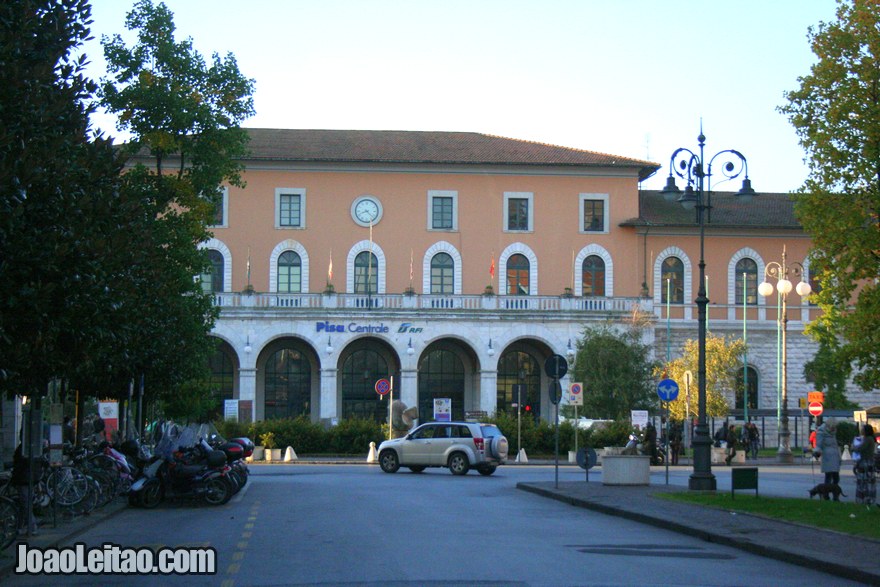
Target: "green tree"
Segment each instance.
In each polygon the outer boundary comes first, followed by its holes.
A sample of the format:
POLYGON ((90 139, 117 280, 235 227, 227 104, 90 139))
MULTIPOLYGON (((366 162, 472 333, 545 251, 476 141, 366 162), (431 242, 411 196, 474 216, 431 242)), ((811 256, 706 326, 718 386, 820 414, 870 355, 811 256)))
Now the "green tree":
MULTIPOLYGON (((720 337, 708 333, 706 340, 706 408, 708 417, 723 417, 727 415, 729 407, 726 397, 732 397, 737 383, 737 376, 742 370, 742 358, 745 348, 742 339, 720 337)), ((670 420, 683 421, 689 414, 691 418, 699 417, 698 402, 698 340, 687 340, 685 344, 682 356, 656 369, 654 375, 657 379, 668 378, 675 380, 679 384, 680 392, 677 400, 669 403, 670 420), (688 395, 685 391, 685 371, 690 371, 694 378, 688 395)))
POLYGON ((827 344, 824 352, 835 356, 834 363, 846 362, 856 366, 855 382, 866 391, 880 387, 880 290, 877 279, 880 274, 880 88, 880 3, 866 0, 838 0, 837 20, 810 28, 807 36, 817 60, 809 74, 799 78, 800 87, 785 94, 788 102, 780 108, 793 125, 806 152, 810 173, 796 200, 796 215, 814 241, 810 262, 813 273, 821 279, 821 289, 812 298, 823 310, 822 316, 808 327, 808 331, 820 341, 830 336, 838 337, 840 344, 827 344))
POLYGON ((583 336, 578 342, 573 370, 573 379, 584 383, 584 406, 581 414, 592 418, 629 420, 631 409, 653 409, 658 405, 652 377, 654 364, 650 359, 650 348, 642 342, 640 329, 636 327, 616 329, 609 325, 585 328, 583 336))
POLYGON ((118 268, 126 276, 127 292, 120 291, 115 311, 122 316, 136 316, 127 322, 116 351, 108 358, 122 383, 141 373, 165 405, 181 407, 177 394, 192 395, 194 404, 202 405, 201 384, 214 344, 208 336, 218 313, 193 277, 208 268, 207 256, 197 246, 211 236, 207 228, 222 184, 242 185, 240 160, 246 155, 247 134, 238 124, 253 113, 253 81, 242 76, 231 53, 222 59, 216 53, 210 65, 193 49, 191 40, 175 41, 173 15, 162 2, 156 6, 149 0, 139 0, 126 18, 126 28, 137 32, 137 42, 129 48, 119 35, 102 40, 109 71, 100 88, 101 105, 118 116, 118 128, 134 136, 124 150, 133 157, 121 188, 134 221, 141 223, 139 247, 142 251, 135 262, 118 268))
POLYGON ((89 116, 93 108, 86 106, 96 87, 83 75, 84 57, 74 61, 70 53, 89 36, 90 8, 85 0, 24 0, 0 4, 0 207, 0 386, 12 393, 42 394, 49 380, 66 377, 92 354, 92 342, 105 334, 107 323, 100 319, 107 275, 103 270, 103 256, 108 254, 95 230, 94 213, 103 209, 103 202, 113 197, 121 166, 108 141, 90 136, 89 116))
POLYGON ((807 380, 815 385, 816 390, 825 392, 825 407, 829 409, 854 409, 858 408, 857 404, 849 401, 845 394, 847 379, 851 372, 851 363, 841 360, 842 356, 839 349, 840 345, 839 339, 824 328, 818 326, 813 332, 819 342, 819 347, 813 358, 804 365, 804 375, 807 380))

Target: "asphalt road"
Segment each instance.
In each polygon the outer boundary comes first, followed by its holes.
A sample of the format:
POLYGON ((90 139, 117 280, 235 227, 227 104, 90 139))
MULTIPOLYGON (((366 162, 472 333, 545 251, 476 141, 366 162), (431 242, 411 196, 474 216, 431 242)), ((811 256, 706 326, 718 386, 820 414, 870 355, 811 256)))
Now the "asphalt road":
MULTIPOLYGON (((217 508, 173 504, 151 511, 128 509, 76 538, 93 547, 109 542, 126 546, 208 546, 216 549, 219 563, 216 576, 10 577, 5 585, 223 585, 391 585, 395 586, 466 585, 706 585, 848 585, 841 579, 645 525, 584 510, 517 490, 517 482, 554 480, 554 466, 502 467, 493 477, 453 477, 447 470, 431 469, 419 475, 403 470, 393 475, 384 474, 374 465, 274 465, 253 467, 250 485, 228 504, 217 508)), ((762 471, 762 483, 782 491, 800 492, 812 473, 800 470, 762 471)), ((574 467, 560 467, 560 481, 580 480, 586 473, 574 467)), ((687 484, 687 469, 672 473, 672 482, 687 484)), ((665 482, 665 470, 654 469, 652 484, 665 482)), ((727 472, 718 470, 720 489, 727 472)))

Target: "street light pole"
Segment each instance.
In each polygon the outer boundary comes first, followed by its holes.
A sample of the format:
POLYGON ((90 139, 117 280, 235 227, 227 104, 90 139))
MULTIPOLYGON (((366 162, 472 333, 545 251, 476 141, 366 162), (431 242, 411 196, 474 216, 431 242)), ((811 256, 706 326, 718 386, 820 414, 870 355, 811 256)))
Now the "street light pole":
POLYGON ((696 209, 700 240, 699 285, 695 302, 698 308, 698 420, 693 439, 694 467, 689 482, 689 490, 714 491, 716 487, 716 480, 711 470, 711 439, 707 420, 706 373, 706 326, 708 299, 707 295, 704 252, 705 230, 704 216, 711 218, 711 179, 713 162, 719 157, 723 158, 722 173, 726 179, 733 179, 744 173, 742 187, 736 195, 741 201, 748 202, 755 194, 748 176, 746 158, 736 150, 723 150, 713 155, 706 166, 704 153, 705 139, 701 129, 698 139, 699 153, 680 147, 672 155, 670 161, 670 173, 662 193, 668 202, 676 199, 685 209, 696 209), (673 173, 688 182, 683 193, 676 185, 673 173))
POLYGON ((786 265, 786 249, 784 245, 781 263, 773 261, 767 264, 764 271, 764 281, 758 288, 760 294, 764 297, 770 296, 775 288, 767 281, 767 277, 777 278, 776 289, 781 300, 781 310, 778 317, 781 333, 781 417, 777 457, 777 461, 781 463, 793 463, 793 456, 790 446, 790 438, 787 391, 787 296, 792 291, 792 284, 789 279, 789 275, 801 278, 795 290, 802 298, 808 296, 811 292, 811 287, 804 279, 804 268, 801 263, 795 262, 790 265, 786 265))

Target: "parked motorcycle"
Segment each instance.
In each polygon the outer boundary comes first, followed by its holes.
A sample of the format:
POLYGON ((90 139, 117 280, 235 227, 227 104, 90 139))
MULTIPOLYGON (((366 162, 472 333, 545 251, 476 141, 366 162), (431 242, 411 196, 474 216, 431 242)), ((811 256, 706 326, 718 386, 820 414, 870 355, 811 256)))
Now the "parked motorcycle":
POLYGON ((142 476, 133 483, 129 496, 130 504, 146 508, 155 508, 164 499, 183 498, 200 499, 211 505, 226 504, 238 488, 236 483, 230 479, 226 453, 214 449, 202 438, 195 439, 196 428, 181 428, 171 424, 157 446, 155 458, 144 468, 142 476))

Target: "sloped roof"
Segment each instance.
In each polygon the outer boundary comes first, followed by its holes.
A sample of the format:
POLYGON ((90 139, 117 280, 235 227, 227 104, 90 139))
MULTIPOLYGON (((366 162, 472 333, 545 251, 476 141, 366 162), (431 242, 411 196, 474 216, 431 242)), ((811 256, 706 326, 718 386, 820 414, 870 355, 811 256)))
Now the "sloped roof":
POLYGON ((659 165, 652 162, 540 143, 470 132, 338 130, 262 129, 247 129, 251 139, 249 160, 424 164, 549 166, 578 167, 608 167, 631 168, 643 179, 653 174, 659 165))
MULTIPOLYGON (((740 202, 733 192, 712 192, 711 197, 711 209, 708 216, 704 219, 705 226, 737 228, 754 228, 803 229, 794 214, 794 194, 784 193, 758 193, 747 203, 740 202)), ((677 201, 667 202, 660 190, 641 190, 639 194, 639 217, 629 219, 621 223, 621 226, 643 226, 694 227, 698 226, 697 212, 693 210, 689 211, 683 208, 677 201)))

